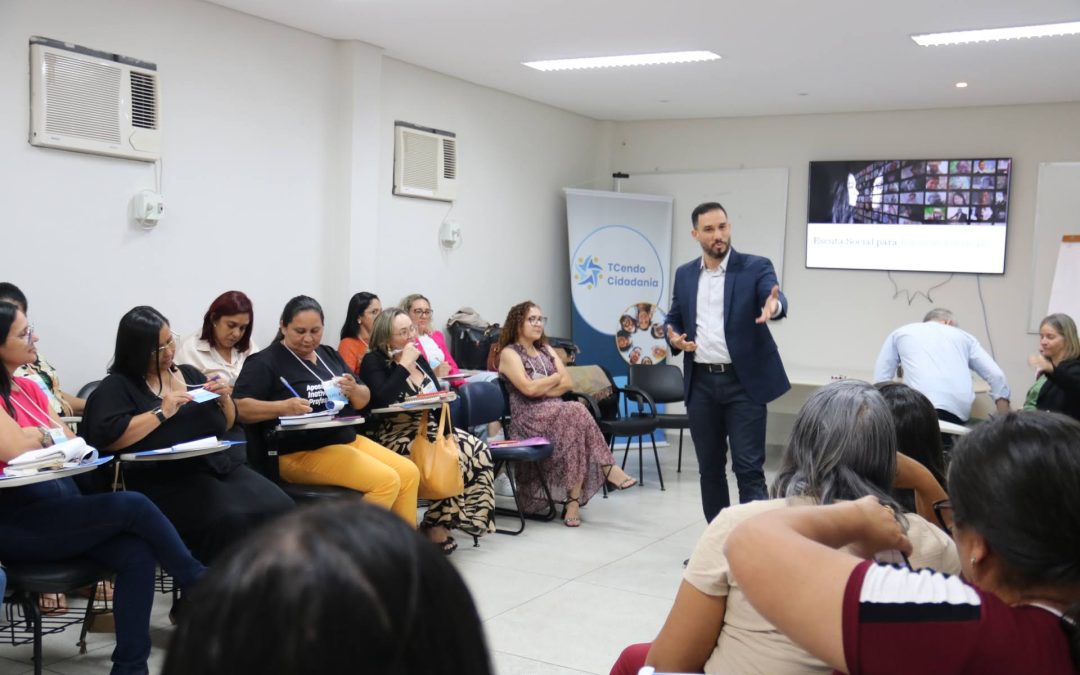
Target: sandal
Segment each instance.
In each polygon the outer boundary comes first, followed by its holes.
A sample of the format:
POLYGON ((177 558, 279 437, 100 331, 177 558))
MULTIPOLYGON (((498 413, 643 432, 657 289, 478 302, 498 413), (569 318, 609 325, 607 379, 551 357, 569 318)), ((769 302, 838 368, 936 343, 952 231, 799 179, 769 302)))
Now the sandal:
POLYGON ((91 585, 77 589, 71 594, 88 599, 92 598, 97 602, 112 602, 114 589, 112 581, 101 581, 91 585))
POLYGON ((39 606, 40 610, 43 615, 60 615, 68 612, 67 597, 62 593, 44 593, 39 596, 39 606))
POLYGON ((442 541, 437 541, 431 538, 430 533, 435 527, 426 523, 422 523, 420 529, 424 535, 430 542, 441 550, 443 554, 448 556, 454 552, 459 546, 452 536, 448 534, 442 541))
POLYGON ((579 527, 581 524, 580 514, 577 518, 567 518, 567 512, 569 504, 574 503, 578 504, 580 508, 579 498, 567 498, 563 503, 563 509, 561 517, 563 520, 565 526, 573 528, 579 527))
POLYGON ((621 491, 633 487, 638 484, 638 481, 628 475, 622 482, 621 484, 616 484, 608 479, 615 466, 614 464, 606 466, 606 469, 603 473, 606 484, 612 490, 617 490, 621 491))

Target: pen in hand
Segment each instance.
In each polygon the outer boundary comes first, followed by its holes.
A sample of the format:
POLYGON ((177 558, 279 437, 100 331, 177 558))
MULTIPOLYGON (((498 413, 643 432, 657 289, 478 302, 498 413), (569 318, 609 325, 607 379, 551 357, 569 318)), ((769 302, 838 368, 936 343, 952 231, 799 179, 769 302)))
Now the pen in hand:
POLYGON ((278 378, 284 385, 294 396, 298 398, 302 398, 286 379, 282 376, 278 378))

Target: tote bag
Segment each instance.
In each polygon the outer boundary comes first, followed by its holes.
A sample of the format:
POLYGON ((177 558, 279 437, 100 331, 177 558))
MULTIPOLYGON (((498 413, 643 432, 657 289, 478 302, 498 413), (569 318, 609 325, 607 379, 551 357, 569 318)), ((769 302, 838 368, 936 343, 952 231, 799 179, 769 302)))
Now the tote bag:
POLYGON ((419 497, 423 499, 438 500, 460 495, 464 492, 464 484, 459 462, 459 446, 450 421, 449 403, 443 402, 437 432, 434 441, 428 439, 428 410, 423 411, 416 435, 409 447, 411 460, 416 464, 420 475, 419 497))

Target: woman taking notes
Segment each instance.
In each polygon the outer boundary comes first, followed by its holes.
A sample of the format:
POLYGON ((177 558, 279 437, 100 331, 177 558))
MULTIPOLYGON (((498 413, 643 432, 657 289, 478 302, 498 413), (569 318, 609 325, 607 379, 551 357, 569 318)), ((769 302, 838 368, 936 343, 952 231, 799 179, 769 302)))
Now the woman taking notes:
POLYGON ((200 330, 183 338, 178 348, 175 359, 178 364, 192 365, 209 378, 216 377, 229 385, 233 385, 246 359, 259 350, 251 338, 253 327, 253 310, 251 300, 241 291, 229 291, 217 297, 212 303, 204 316, 202 326, 200 330))
MULTIPOLYGON (((433 393, 439 391, 435 373, 415 345, 415 327, 405 311, 395 308, 382 312, 375 322, 369 350, 361 363, 360 376, 371 390, 371 406, 375 408, 386 407, 419 393, 433 393)), ((457 441, 464 486, 463 494, 434 502, 426 512, 423 526, 428 537, 448 554, 457 548, 449 533, 449 529, 459 529, 476 538, 494 530, 490 517, 494 504, 493 465, 488 447, 483 441, 460 429, 453 429, 457 441)), ((374 434, 380 443, 402 455, 409 454, 410 445, 417 434, 423 414, 419 410, 379 416, 374 434)), ((437 432, 439 413, 429 414, 427 432, 430 438, 437 432)))
MULTIPOLYGON (((235 410, 230 387, 223 379, 209 380, 193 366, 175 366, 176 339, 165 316, 151 307, 141 305, 124 314, 118 328, 113 362, 107 376, 88 400, 82 426, 86 440, 101 451, 118 454, 160 449, 212 436, 221 438, 234 422, 235 410)), ((270 481, 244 465, 246 455, 241 445, 217 453, 183 460, 126 464, 123 475, 126 488, 146 494, 169 518, 197 557, 209 565, 221 552, 255 526, 293 507, 292 500, 270 481)))
MULTIPOLYGON (((113 603, 116 626, 116 646, 112 653, 112 675, 145 675, 151 647, 149 620, 154 597, 154 579, 158 561, 185 591, 206 571, 202 564, 193 558, 170 522, 145 496, 134 491, 83 496, 70 477, 26 486, 0 490, 0 559, 7 563, 59 561, 77 557, 89 558, 117 575, 113 603)), ((55 413, 49 410, 47 397, 32 381, 10 375, 16 368, 36 360, 35 338, 23 312, 9 303, 0 303, 0 430, 0 466, 27 451, 51 444, 56 432, 62 438, 70 436, 55 413)))
MULTIPOLYGON (((371 397, 368 388, 357 382, 335 350, 321 344, 325 317, 318 302, 308 296, 296 296, 287 303, 282 313, 277 337, 272 344, 247 361, 236 383, 235 395, 241 423, 257 426, 255 432, 269 438, 280 417, 298 415, 324 410, 331 395, 348 404, 344 411, 364 409, 371 397)), ((412 462, 357 434, 353 425, 332 428, 283 432, 277 441, 281 478, 292 483, 341 486, 364 493, 365 500, 389 509, 415 528, 419 473, 412 462)))

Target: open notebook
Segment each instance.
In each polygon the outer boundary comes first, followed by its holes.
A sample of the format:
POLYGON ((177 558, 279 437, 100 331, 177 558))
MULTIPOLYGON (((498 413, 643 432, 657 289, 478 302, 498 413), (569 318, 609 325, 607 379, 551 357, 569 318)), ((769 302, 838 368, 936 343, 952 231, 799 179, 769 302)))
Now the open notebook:
POLYGON ((91 463, 98 459, 98 451, 87 445, 84 439, 78 437, 49 447, 25 452, 9 461, 4 470, 4 475, 11 476, 20 476, 32 474, 40 471, 91 463))

